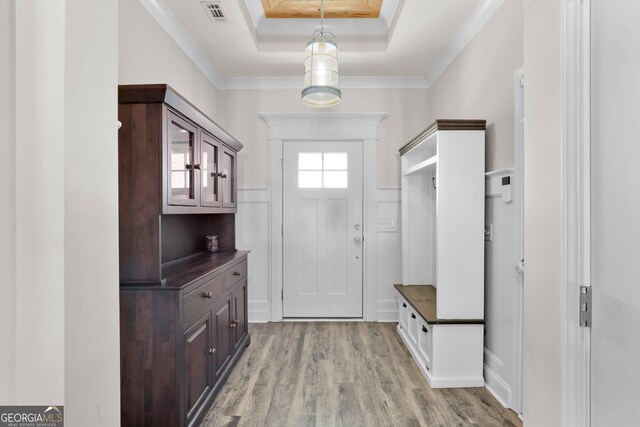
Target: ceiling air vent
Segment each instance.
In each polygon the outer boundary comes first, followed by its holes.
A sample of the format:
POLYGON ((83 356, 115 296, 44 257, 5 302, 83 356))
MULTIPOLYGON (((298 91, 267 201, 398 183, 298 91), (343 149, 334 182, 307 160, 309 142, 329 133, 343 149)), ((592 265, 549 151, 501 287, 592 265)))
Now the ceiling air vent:
POLYGON ((207 15, 212 22, 219 21, 226 21, 226 15, 222 6, 221 1, 203 1, 201 3, 207 15))

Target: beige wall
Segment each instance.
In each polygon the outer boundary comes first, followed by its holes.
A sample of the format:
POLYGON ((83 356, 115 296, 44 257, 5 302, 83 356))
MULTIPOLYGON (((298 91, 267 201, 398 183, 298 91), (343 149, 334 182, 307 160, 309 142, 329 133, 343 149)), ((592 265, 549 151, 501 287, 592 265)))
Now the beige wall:
POLYGON ((486 167, 487 171, 497 170, 513 166, 514 118, 514 72, 523 65, 523 0, 507 0, 476 36, 458 56, 435 83, 428 89, 429 111, 429 122, 441 118, 487 118, 486 167))
MULTIPOLYGON (((385 112, 389 114, 382 122, 379 128, 379 141, 377 147, 377 186, 381 188, 396 188, 400 186, 399 156, 397 150, 427 125, 427 102, 425 90, 397 89, 344 89, 343 100, 339 106, 322 111, 341 112, 385 112)), ((268 126, 257 114, 264 112, 274 113, 291 112, 318 112, 318 110, 304 105, 300 99, 300 90, 235 90, 225 91, 227 106, 230 113, 222 124, 225 128, 245 144, 245 148, 240 154, 240 169, 239 186, 245 188, 267 188, 269 184, 269 157, 268 126)))
POLYGON ((561 253, 562 236, 561 232, 562 206, 561 201, 562 119, 561 66, 561 39, 562 3, 555 0, 527 0, 525 4, 524 27, 525 99, 525 251, 526 268, 524 294, 524 418, 526 427, 544 427, 561 425, 561 253))
POLYGON ((118 84, 167 83, 217 122, 221 121, 220 119, 225 110, 224 101, 221 94, 143 7, 137 0, 119 0, 118 45, 118 84))
POLYGON ((65 0, 64 171, 64 230, 65 252, 64 272, 65 364, 64 369, 66 426, 118 426, 120 421, 119 339, 118 203, 117 108, 118 0, 65 0))
POLYGON ((0 6, 0 94, 4 94, 0 98, 0 191, 3 201, 0 205, 0 269, 3 273, 3 278, 0 282, 0 339, 0 379, 0 404, 15 404, 15 387, 16 383, 15 370, 16 321, 15 248, 16 241, 15 228, 15 199, 16 195, 15 178, 15 16, 14 1, 1 1, 0 6))
POLYGON ((64 99, 65 57, 65 3, 34 0, 15 1, 15 71, 15 130, 15 191, 15 224, 15 285, 16 341, 14 350, 16 383, 13 391, 16 402, 42 405, 64 403, 64 352, 65 348, 64 299, 65 289, 64 266, 65 255, 64 224, 64 152, 65 146, 64 123, 64 110, 61 105, 64 99))
POLYGON ((4 198, 0 210, 0 248, 2 339, 0 347, 0 404, 40 405, 65 404, 65 423, 70 426, 119 425, 119 305, 118 296, 116 87, 117 79, 117 0, 52 2, 44 0, 3 1, 0 7, 0 94, 0 117, 3 136, 0 148, 1 192, 4 198))
MULTIPOLYGON (((299 90, 217 90, 195 65, 140 4, 137 0, 119 0, 119 84, 168 83, 233 135, 245 145, 239 156, 240 167, 239 186, 243 188, 267 188, 269 184, 269 160, 268 127, 257 115, 262 112, 295 112, 318 111, 302 104, 299 90)), ((382 123, 379 129, 377 180, 378 187, 399 187, 399 159, 397 149, 429 124, 426 89, 345 89, 342 104, 326 111, 355 112, 387 112, 388 116, 382 123)))

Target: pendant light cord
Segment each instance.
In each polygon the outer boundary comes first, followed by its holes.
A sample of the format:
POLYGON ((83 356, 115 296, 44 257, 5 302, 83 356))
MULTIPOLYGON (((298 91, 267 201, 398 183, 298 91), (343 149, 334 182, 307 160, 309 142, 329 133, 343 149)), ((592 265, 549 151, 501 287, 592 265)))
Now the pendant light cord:
POLYGON ((324 0, 321 0, 320 12, 321 14, 321 33, 324 34, 324 0))

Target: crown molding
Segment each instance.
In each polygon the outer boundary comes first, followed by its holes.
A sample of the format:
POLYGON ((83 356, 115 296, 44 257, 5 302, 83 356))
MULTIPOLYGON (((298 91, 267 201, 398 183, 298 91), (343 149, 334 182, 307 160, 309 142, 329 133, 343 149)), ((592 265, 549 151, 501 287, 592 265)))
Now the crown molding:
MULTIPOLYGON (((288 77, 223 77, 215 68, 199 45, 173 13, 163 0, 137 0, 167 33, 216 88, 220 90, 257 90, 302 89, 302 76, 288 77)), ((486 0, 477 7, 472 15, 455 35, 442 53, 435 65, 423 76, 341 76, 341 88, 346 89, 428 89, 440 76, 493 15, 504 2, 504 0, 486 0)))
POLYGON ((224 84, 224 79, 211 63, 205 53, 188 31, 177 18, 163 0, 137 0, 167 33, 201 71, 214 86, 220 89, 224 84))
POLYGON ((442 74, 451 64, 461 52, 471 41, 501 6, 505 0, 485 0, 476 8, 472 14, 456 33, 442 52, 434 65, 429 69, 425 75, 425 79, 427 88, 437 81, 442 74))

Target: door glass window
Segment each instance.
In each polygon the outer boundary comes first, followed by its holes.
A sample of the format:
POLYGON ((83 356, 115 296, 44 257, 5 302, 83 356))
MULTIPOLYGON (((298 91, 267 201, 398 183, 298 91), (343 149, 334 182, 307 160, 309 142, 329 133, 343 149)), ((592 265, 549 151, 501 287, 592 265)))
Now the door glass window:
POLYGON ((326 153, 299 153, 298 162, 298 188, 348 188, 348 162, 347 153, 324 152, 326 153))
POLYGON ((174 202, 190 200, 194 198, 192 181, 193 177, 193 172, 194 134, 188 130, 181 127, 176 123, 172 121, 170 129, 170 153, 171 175, 170 181, 171 189, 171 197, 174 202))

